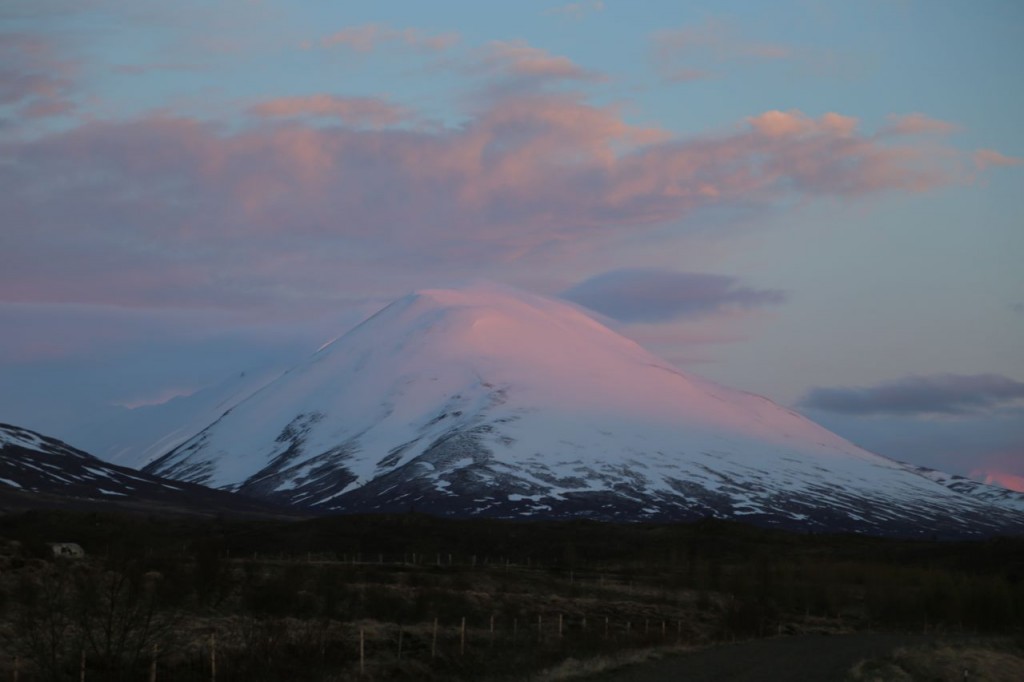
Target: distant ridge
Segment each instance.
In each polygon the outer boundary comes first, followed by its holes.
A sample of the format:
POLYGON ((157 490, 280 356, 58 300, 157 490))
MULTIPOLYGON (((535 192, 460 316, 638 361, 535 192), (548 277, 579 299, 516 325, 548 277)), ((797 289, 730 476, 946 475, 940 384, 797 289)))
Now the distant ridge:
POLYGON ((0 510, 11 511, 39 508, 117 509, 195 515, 211 515, 223 513, 248 516, 298 516, 298 513, 259 501, 194 484, 167 480, 127 468, 107 463, 61 441, 30 430, 7 424, 0 424, 0 510))

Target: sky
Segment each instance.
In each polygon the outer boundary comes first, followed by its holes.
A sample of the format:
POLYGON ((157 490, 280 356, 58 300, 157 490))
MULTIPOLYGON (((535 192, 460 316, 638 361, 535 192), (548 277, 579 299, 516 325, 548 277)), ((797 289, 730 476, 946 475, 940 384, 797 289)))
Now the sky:
POLYGON ((391 300, 414 290, 489 280, 586 305, 614 328, 687 371, 772 398, 879 454, 1024 490, 1024 92, 1024 5, 1014 0, 723 1, 434 2, 261 1, 5 0, 0 15, 0 420, 60 437, 104 416, 192 394, 241 371, 298 360, 391 300))

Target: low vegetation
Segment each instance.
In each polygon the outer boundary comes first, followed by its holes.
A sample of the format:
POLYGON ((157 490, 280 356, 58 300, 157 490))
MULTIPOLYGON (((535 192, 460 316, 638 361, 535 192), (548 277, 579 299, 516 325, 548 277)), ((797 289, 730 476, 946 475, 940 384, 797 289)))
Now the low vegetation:
POLYGON ((937 682, 959 682, 974 680, 989 682, 1018 682, 1024 679, 1024 641, 996 640, 905 648, 901 648, 884 657, 858 663, 849 674, 847 682, 913 682, 919 680, 927 680, 937 682))
POLYGON ((203 520, 71 512, 35 512, 0 517, 0 679, 10 679, 16 665, 22 682, 78 679, 84 665, 89 680, 219 680, 453 680, 565 678, 659 651, 745 638, 797 633, 887 629, 1013 634, 1024 622, 1024 539, 1001 539, 969 543, 913 542, 849 536, 795 535, 718 522, 662 526, 434 519, 417 514, 278 521, 203 520), (56 559, 46 542, 77 542, 87 553, 82 559, 56 559))

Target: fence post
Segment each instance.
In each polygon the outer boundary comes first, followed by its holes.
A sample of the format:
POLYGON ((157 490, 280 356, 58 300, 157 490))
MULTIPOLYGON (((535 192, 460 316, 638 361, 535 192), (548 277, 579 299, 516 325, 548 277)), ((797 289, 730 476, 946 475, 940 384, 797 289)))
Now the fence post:
POLYGON ((364 628, 360 627, 359 643, 360 665, 360 674, 361 676, 365 675, 365 633, 364 628))
POLYGON ((154 644, 152 657, 150 669, 150 682, 156 682, 157 678, 157 659, 159 648, 159 644, 154 644))
POLYGON ((585 613, 582 617, 581 626, 581 631, 585 633, 587 628, 587 619, 585 613))
POLYGON ((82 648, 80 656, 80 682, 85 682, 86 678, 86 661, 85 652, 82 648))
POLYGON ((432 644, 431 649, 431 659, 436 658, 437 635, 438 629, 438 619, 435 617, 433 624, 432 644))
POLYGON ((461 619, 460 632, 460 656, 464 655, 465 650, 466 636, 466 619, 464 615, 461 619))
POLYGON ((211 678, 211 682, 216 682, 216 646, 215 633, 211 633, 210 638, 210 660, 211 678))
POLYGON ((518 629, 518 618, 514 618, 513 621, 513 644, 517 643, 516 642, 518 629))
POLYGON ((490 644, 492 647, 494 642, 495 628, 495 617, 493 612, 490 617, 490 625, 489 630, 490 644))
POLYGON ((542 614, 538 614, 537 625, 538 642, 543 642, 542 629, 542 614))
POLYGON ((608 640, 609 634, 609 617, 605 615, 604 622, 604 638, 608 640))
POLYGON ((398 642, 398 652, 397 657, 398 661, 401 661, 402 654, 403 636, 403 626, 399 625, 398 642))
POLYGON ((558 618, 558 637, 562 639, 563 633, 563 614, 559 613, 558 618))

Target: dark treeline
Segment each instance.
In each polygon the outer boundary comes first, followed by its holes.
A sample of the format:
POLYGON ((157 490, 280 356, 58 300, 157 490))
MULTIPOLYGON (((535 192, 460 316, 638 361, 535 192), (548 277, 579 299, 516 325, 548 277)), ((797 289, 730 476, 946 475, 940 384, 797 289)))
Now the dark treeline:
POLYGON ((1024 538, 952 543, 784 533, 717 521, 680 525, 445 520, 418 515, 333 517, 294 522, 190 519, 64 512, 33 512, 0 517, 0 673, 9 676, 16 659, 21 681, 78 679, 84 665, 90 680, 145 680, 156 671, 160 679, 191 680, 461 679, 514 678, 572 656, 578 659, 622 649, 818 631, 893 629, 1016 634, 1024 621, 1024 538), (54 559, 47 542, 78 542, 86 551, 85 559, 54 559))

